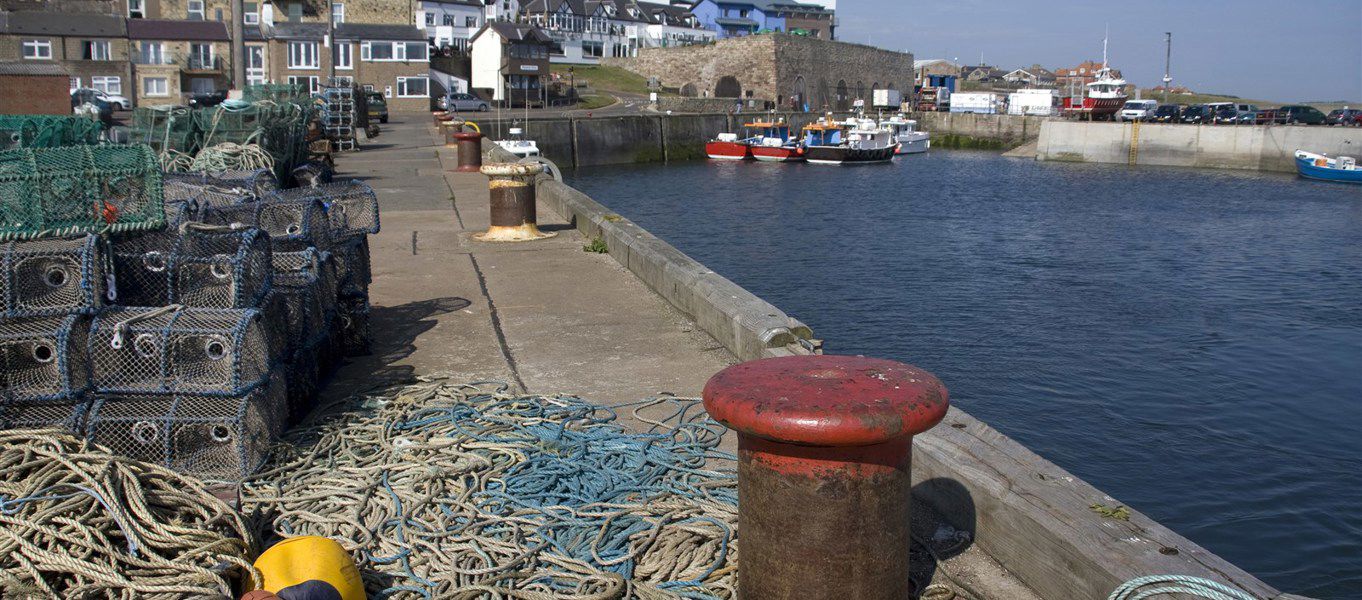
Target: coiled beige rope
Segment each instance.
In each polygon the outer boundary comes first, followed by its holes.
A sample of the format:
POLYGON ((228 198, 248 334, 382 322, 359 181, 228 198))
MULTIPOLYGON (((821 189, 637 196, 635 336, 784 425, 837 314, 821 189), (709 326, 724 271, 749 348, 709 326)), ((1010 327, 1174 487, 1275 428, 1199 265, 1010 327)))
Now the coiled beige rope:
POLYGON ((231 581, 239 576, 250 589, 261 579, 249 560, 255 554, 255 539, 237 512, 205 490, 200 482, 152 464, 117 456, 57 430, 7 430, 0 433, 0 555, 0 597, 105 598, 158 600, 232 597, 231 581))

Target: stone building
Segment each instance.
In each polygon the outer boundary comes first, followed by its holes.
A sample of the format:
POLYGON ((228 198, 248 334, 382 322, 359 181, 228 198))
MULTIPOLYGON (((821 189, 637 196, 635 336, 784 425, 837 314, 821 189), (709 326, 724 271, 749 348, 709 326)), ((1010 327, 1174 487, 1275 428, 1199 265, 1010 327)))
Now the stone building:
POLYGON ((645 77, 658 77, 664 87, 680 89, 683 96, 755 99, 772 102, 783 109, 819 111, 850 109, 857 98, 869 101, 872 89, 897 89, 905 95, 911 94, 914 82, 913 56, 909 53, 897 52, 867 46, 785 34, 773 34, 723 39, 712 45, 677 48, 641 49, 635 58, 609 60, 608 64, 619 66, 645 77))
MULTIPOLYGON (((1096 80, 1097 73, 1103 68, 1103 64, 1097 61, 1087 60, 1072 68, 1061 68, 1054 71, 1057 86, 1062 87, 1072 86, 1079 88, 1096 80)), ((1120 70, 1112 69, 1112 76, 1118 79, 1122 78, 1120 70)))
POLYGON ((355 83, 368 90, 383 93, 392 111, 422 111, 430 108, 429 48, 426 32, 416 26, 418 12, 416 0, 337 0, 328 4, 312 0, 274 0, 261 14, 258 27, 259 43, 247 41, 247 68, 255 64, 257 55, 270 82, 303 84, 314 90, 334 77, 343 82, 355 83))
POLYGON ((131 80, 129 44, 124 18, 103 14, 88 14, 77 17, 57 12, 21 11, 0 14, 0 60, 38 64, 50 63, 59 65, 69 76, 69 90, 84 87, 91 87, 113 95, 130 95, 125 87, 131 80))
POLYGON ((190 21, 147 19, 128 19, 127 24, 129 42, 132 46, 136 83, 133 89, 138 106, 151 106, 185 104, 191 94, 211 92, 231 88, 230 36, 225 23, 217 21, 190 21))

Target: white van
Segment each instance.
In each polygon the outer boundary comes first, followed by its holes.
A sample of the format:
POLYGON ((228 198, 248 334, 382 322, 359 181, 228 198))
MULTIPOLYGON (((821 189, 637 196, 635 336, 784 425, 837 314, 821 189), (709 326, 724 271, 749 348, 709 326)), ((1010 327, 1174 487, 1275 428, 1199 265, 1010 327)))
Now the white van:
POLYGON ((1158 104, 1156 100, 1131 100, 1126 102, 1120 113, 1120 119, 1123 121, 1147 121, 1152 119, 1157 108, 1158 104))

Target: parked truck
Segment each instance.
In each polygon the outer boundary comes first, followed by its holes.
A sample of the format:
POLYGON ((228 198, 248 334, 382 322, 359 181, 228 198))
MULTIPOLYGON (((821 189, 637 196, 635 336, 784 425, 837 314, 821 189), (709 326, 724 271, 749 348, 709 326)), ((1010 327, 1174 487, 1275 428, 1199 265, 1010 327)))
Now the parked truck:
POLYGON ((950 112, 957 113, 997 114, 1001 106, 1000 95, 993 93, 967 92, 959 92, 951 95, 950 112))
POLYGON ((1060 101, 1056 90, 1050 89, 1021 89, 1010 94, 1008 102, 1008 114, 1015 115, 1053 116, 1058 114, 1060 101))
POLYGON ((874 89, 872 95, 872 103, 875 108, 897 109, 901 106, 902 98, 900 91, 895 89, 874 89))

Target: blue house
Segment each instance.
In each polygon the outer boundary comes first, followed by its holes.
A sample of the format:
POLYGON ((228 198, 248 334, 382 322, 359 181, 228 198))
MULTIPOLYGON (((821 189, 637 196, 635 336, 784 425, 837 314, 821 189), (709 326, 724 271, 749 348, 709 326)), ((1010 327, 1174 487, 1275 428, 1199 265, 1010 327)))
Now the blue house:
POLYGON ((763 31, 786 32, 785 20, 772 5, 777 3, 766 0, 746 1, 722 0, 699 0, 690 9, 704 27, 717 31, 719 38, 739 37, 763 31))

